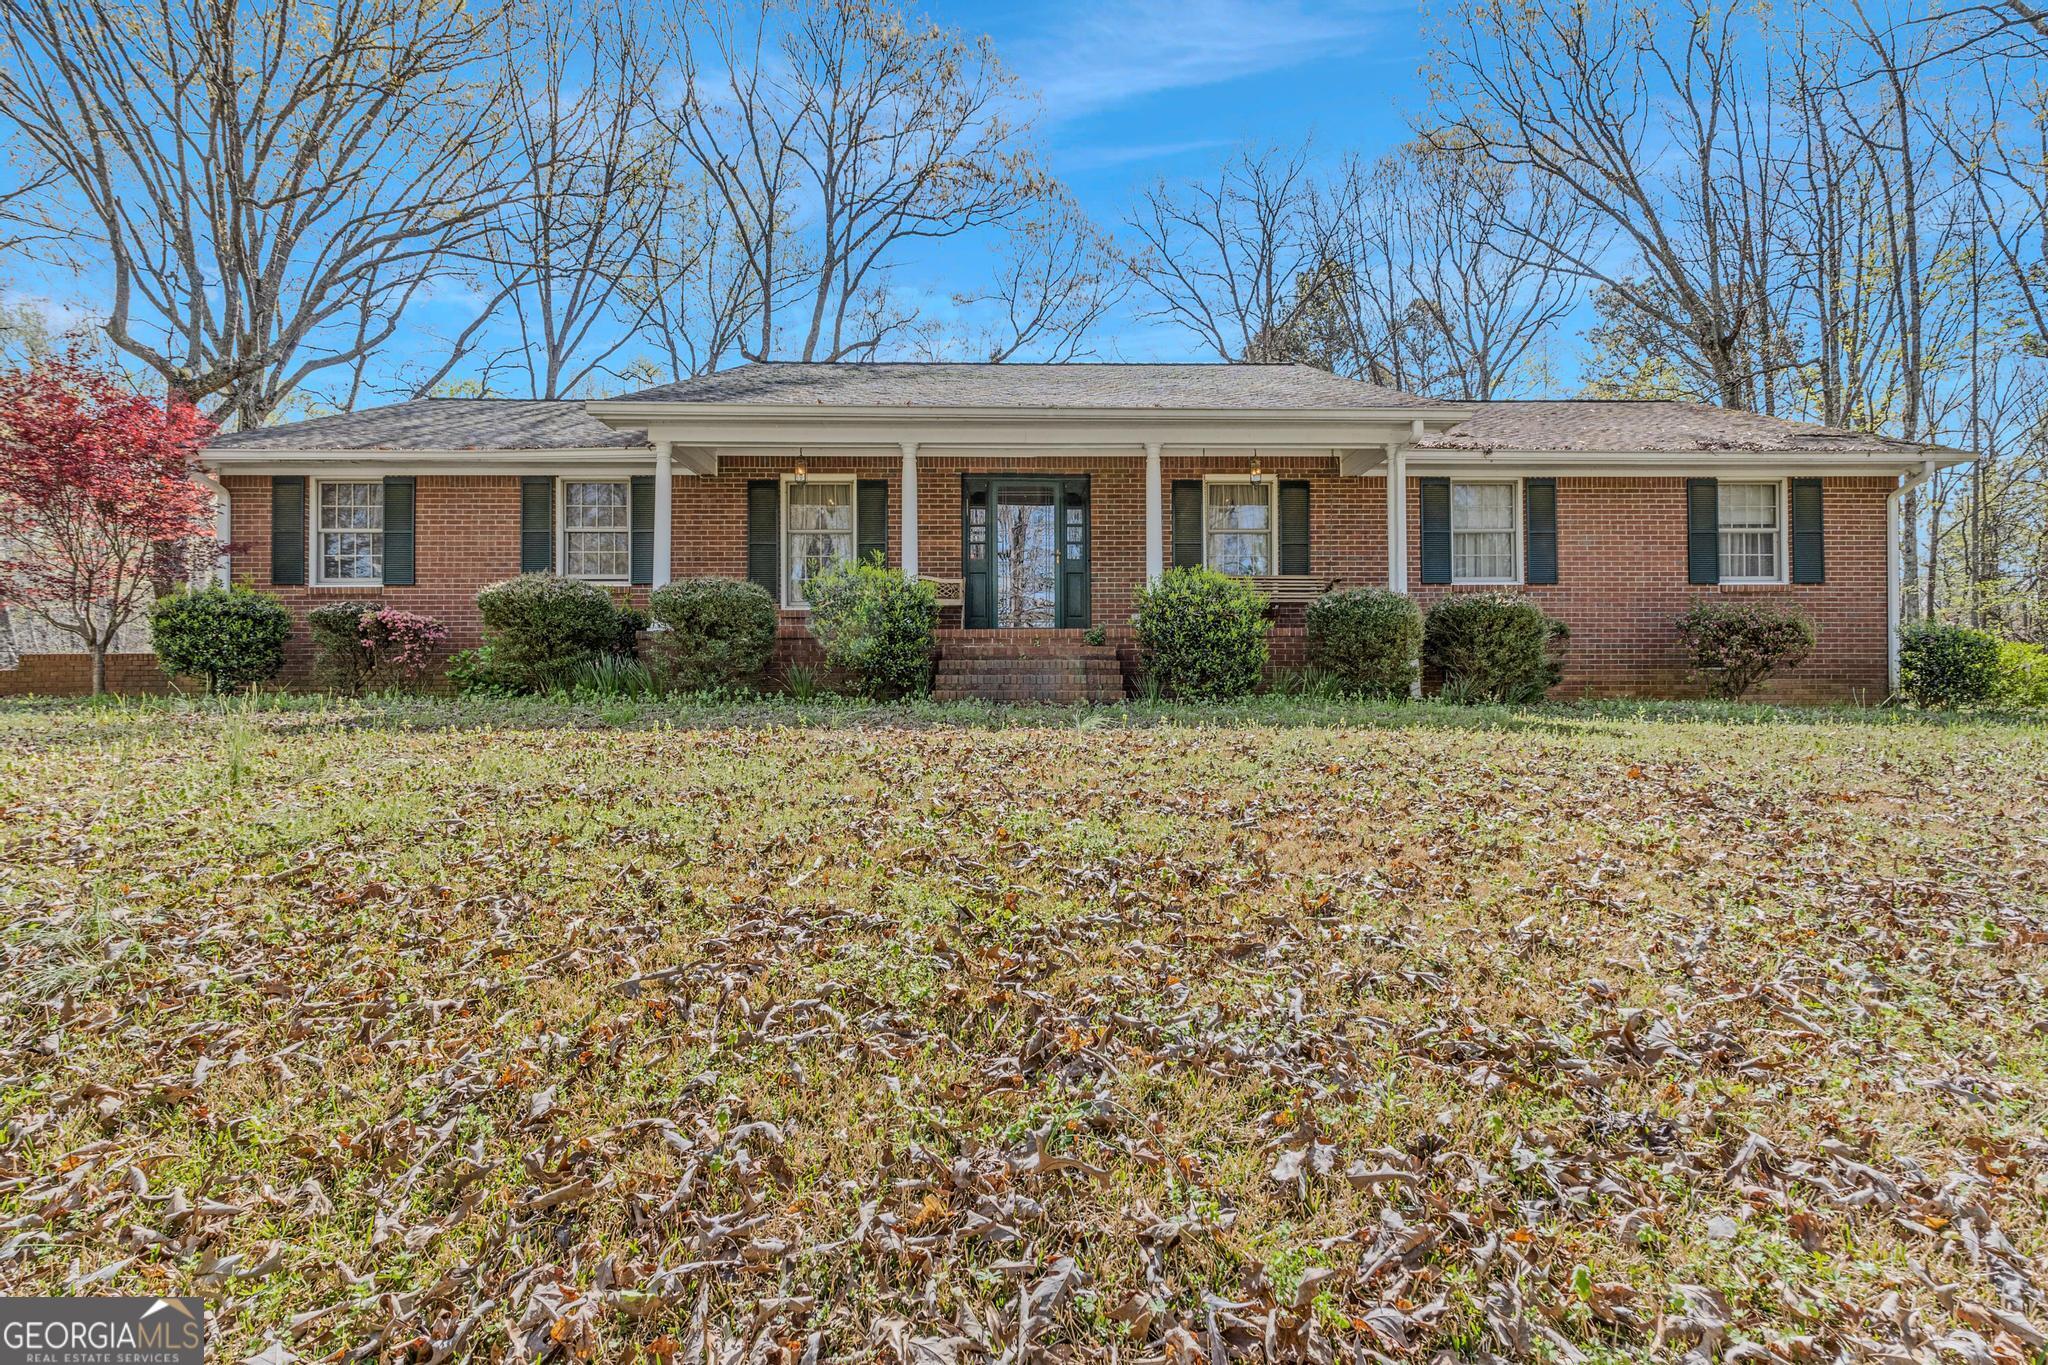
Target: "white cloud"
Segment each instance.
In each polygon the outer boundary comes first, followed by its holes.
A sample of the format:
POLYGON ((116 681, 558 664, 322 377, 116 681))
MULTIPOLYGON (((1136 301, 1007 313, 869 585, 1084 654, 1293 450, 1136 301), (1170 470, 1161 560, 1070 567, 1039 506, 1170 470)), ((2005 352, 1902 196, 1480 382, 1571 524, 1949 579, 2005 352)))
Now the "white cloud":
POLYGON ((1319 0, 1107 0, 1064 0, 1047 13, 1043 34, 1012 50, 1014 65, 1026 82, 1044 94, 1046 117, 1054 122, 1080 117, 1164 91, 1205 86, 1353 50, 1368 40, 1376 28, 1373 7, 1332 5, 1319 0))

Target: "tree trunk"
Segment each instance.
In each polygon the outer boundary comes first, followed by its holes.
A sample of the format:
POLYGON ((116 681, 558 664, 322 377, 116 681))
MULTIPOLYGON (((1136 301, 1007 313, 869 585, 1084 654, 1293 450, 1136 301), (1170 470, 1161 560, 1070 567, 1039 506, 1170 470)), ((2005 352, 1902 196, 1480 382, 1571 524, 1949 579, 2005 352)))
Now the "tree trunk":
POLYGON ((1903 495, 1901 510, 1901 555, 1903 616, 1908 623, 1921 618, 1921 599, 1919 561, 1919 497, 1917 489, 1903 495))
POLYGON ((96 641, 90 646, 92 663, 91 676, 91 694, 96 697, 104 695, 106 691, 107 671, 106 658, 109 646, 107 641, 96 641))

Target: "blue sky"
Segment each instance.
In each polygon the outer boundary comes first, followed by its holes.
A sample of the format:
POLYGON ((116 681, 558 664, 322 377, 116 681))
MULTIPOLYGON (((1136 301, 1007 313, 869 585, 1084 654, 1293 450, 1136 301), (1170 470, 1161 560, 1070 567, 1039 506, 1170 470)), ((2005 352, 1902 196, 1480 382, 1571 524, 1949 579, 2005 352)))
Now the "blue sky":
MULTIPOLYGON (((923 9, 945 25, 990 36, 1007 64, 1044 98, 1036 127, 1047 162, 1102 227, 1114 230, 1146 184, 1205 176, 1236 145, 1293 147, 1312 134, 1320 159, 1354 149, 1376 154, 1399 144, 1424 101, 1425 18, 1414 5, 1344 5, 1305 0, 1026 0, 992 3, 928 0, 923 9)), ((1103 357, 1140 360, 1203 358, 1177 329, 1121 317, 1109 329, 1103 357)), ((949 270, 973 268, 970 247, 962 260, 937 252, 927 261, 906 263, 899 284, 950 289, 949 270)))

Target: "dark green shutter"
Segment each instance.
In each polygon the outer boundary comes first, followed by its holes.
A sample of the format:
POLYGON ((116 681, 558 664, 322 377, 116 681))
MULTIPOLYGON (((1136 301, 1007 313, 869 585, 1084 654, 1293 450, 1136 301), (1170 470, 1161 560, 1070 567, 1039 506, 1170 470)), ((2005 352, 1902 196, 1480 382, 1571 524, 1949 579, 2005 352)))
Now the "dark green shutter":
POLYGON ((1552 478, 1532 478, 1524 481, 1525 529, 1525 581, 1530 584, 1554 584, 1558 582, 1556 507, 1556 481, 1552 478))
POLYGON ((747 578, 768 592, 779 604, 782 599, 779 562, 780 516, 780 489, 777 480, 750 480, 747 485, 748 536, 747 541, 747 578))
POLYGON ((857 485, 856 552, 858 558, 865 562, 871 555, 879 557, 879 562, 887 562, 888 483, 883 480, 860 480, 857 485))
POLYGON ((1693 584, 1718 584, 1720 580, 1718 490, 1717 480, 1710 478, 1695 478, 1686 480, 1688 544, 1688 581, 1693 584))
POLYGON ((1452 582, 1451 492, 1449 478, 1431 477, 1418 480, 1419 490, 1421 542, 1421 582, 1425 584, 1448 584, 1452 582))
POLYGON ((1063 479, 1058 503, 1060 528, 1056 533, 1056 553, 1059 557, 1060 575, 1060 625, 1069 628, 1085 628, 1092 624, 1090 598, 1089 481, 1085 476, 1063 479))
POLYGON ((1824 562, 1823 505, 1822 479, 1803 478, 1790 481, 1791 567, 1791 582, 1798 584, 1820 584, 1825 581, 1824 562))
POLYGON ((1283 575, 1306 576, 1311 572, 1310 537, 1310 484, 1305 481, 1282 481, 1277 486, 1278 537, 1278 572, 1283 575))
POLYGON ((653 579, 655 503, 654 476, 632 476, 629 491, 630 539, 629 582, 634 585, 651 585, 653 579))
POLYGON ((1203 488, 1200 480, 1175 480, 1172 485, 1172 545, 1171 568, 1200 567, 1204 561, 1203 536, 1203 488))
POLYGON ((416 541, 415 532, 416 483, 412 477, 386 477, 383 481, 383 552, 382 583, 386 586, 413 586, 415 582, 416 541))
POLYGON ((522 573, 549 572, 554 569, 554 480, 552 476, 523 476, 521 482, 520 569, 522 573))
POLYGON ((301 586, 306 583, 307 533, 307 479, 302 476, 282 476, 272 478, 270 582, 277 586, 301 586))

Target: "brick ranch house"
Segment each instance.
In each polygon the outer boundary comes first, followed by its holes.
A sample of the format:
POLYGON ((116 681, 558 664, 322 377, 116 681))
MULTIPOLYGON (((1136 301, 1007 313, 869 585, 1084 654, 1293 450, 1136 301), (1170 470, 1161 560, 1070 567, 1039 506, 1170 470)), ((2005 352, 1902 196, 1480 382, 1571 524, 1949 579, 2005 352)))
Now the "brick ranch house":
MULTIPOLYGON (((1295 365, 748 364, 602 401, 428 399, 222 436, 207 450, 233 551, 227 577, 278 595, 300 616, 325 599, 374 599, 444 618, 458 648, 478 643, 477 589, 524 570, 588 577, 636 603, 674 576, 752 577, 783 606, 783 660, 807 657, 802 582, 821 564, 871 552, 938 584, 942 597, 941 692, 1105 697, 1130 665, 1129 622, 1135 588, 1170 566, 1200 564, 1260 580, 1276 599, 1275 664, 1303 661, 1302 603, 1334 586, 1383 585, 1427 604, 1447 593, 1506 587, 1532 596, 1573 630, 1560 696, 1689 693, 1674 621, 1694 599, 1767 597, 1797 603, 1816 622, 1820 643, 1809 661, 1770 684, 1778 700, 1877 702, 1896 685, 1898 501, 1904 488, 1967 455, 1694 404, 1590 400, 1460 404, 1423 398, 1295 365), (1091 647, 1083 631, 1099 624, 1111 643, 1091 647)), ((305 678, 310 645, 295 632, 287 678, 305 678)))

